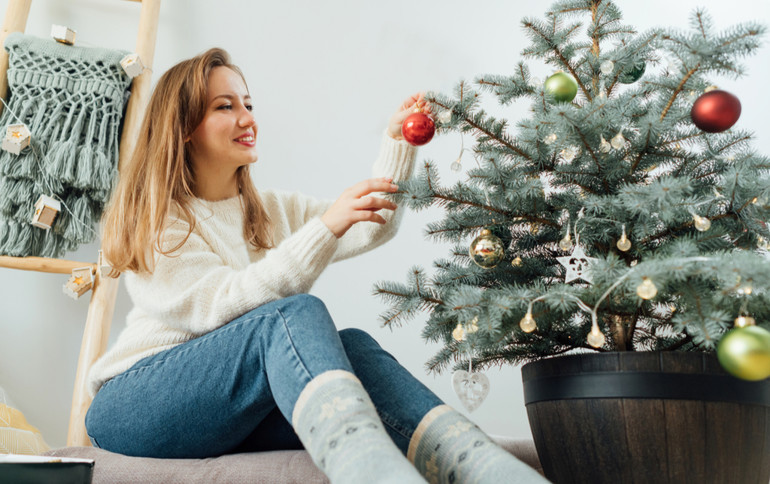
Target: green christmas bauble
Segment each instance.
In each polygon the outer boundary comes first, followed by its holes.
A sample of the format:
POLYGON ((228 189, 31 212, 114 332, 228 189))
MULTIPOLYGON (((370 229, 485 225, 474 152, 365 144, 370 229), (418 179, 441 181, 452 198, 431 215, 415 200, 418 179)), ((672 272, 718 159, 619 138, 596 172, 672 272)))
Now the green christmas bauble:
POLYGON ((641 61, 626 69, 618 76, 618 82, 625 84, 631 84, 637 81, 641 78, 644 73, 646 68, 646 64, 642 61, 641 61))
POLYGON ((570 102, 575 98, 578 89, 578 85, 576 81, 572 76, 560 71, 547 78, 544 85, 545 91, 553 95, 555 101, 561 103, 570 102))
POLYGON ((500 238, 492 234, 490 230, 484 229, 481 234, 472 241, 469 248, 469 254, 472 261, 482 268, 489 269, 494 267, 503 260, 505 254, 503 244, 500 238))
POLYGON ((717 350, 717 356, 721 364, 728 372, 737 377, 745 380, 756 381, 770 377, 770 332, 758 326, 748 326, 735 328, 727 332, 719 342, 717 350))

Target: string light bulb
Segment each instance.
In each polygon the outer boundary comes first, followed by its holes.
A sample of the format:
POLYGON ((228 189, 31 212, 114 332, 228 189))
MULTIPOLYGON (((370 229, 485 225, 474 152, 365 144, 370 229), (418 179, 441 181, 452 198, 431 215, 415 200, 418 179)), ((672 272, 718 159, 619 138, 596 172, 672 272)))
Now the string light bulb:
POLYGON ((518 256, 511 261, 511 265, 514 267, 519 267, 522 265, 522 261, 521 257, 518 256))
POLYGON ((466 333, 471 334, 476 333, 479 329, 477 324, 478 320, 478 316, 476 316, 467 324, 465 329, 466 333))
POLYGON ((751 279, 748 279, 746 282, 737 289, 737 293, 741 295, 748 295, 752 294, 753 290, 753 287, 751 279))
POLYGON ((530 311, 527 311, 526 315, 521 320, 519 324, 520 328, 526 333, 530 333, 536 330, 537 326, 535 321, 530 311))
POLYGON ((570 232, 570 228, 568 224, 566 235, 565 233, 565 235, 560 241, 558 245, 562 250, 567 251, 571 250, 573 247, 573 242, 571 241, 570 232))
POLYGON ((749 326, 755 326, 756 322, 754 318, 750 316, 738 316, 734 321, 735 327, 739 328, 743 328, 749 326))
POLYGON ((599 330, 598 326, 593 326, 591 331, 587 337, 587 341, 591 346, 595 348, 599 348, 603 346, 606 340, 604 334, 599 330))
POLYGON ((649 277, 643 277, 642 282, 637 288, 636 292, 639 297, 646 300, 652 299, 657 293, 657 288, 649 277))
POLYGON ((693 214, 694 225, 696 229, 701 232, 704 232, 710 229, 711 225, 711 221, 706 217, 702 217, 696 214, 693 214))
POLYGON ((628 251, 631 247, 631 243, 627 236, 625 226, 624 224, 622 227, 622 234, 621 238, 617 241, 616 245, 618 249, 624 252, 628 251))
POLYGON ((600 150, 601 152, 605 153, 609 153, 612 147, 611 145, 602 135, 601 137, 600 150))
POLYGON ((454 330, 452 332, 452 338, 459 342, 463 341, 465 338, 465 331, 462 324, 458 323, 454 330))
POLYGON ((626 141, 626 140, 622 134, 622 130, 621 130, 612 138, 610 143, 612 147, 618 150, 620 150, 625 145, 626 141))

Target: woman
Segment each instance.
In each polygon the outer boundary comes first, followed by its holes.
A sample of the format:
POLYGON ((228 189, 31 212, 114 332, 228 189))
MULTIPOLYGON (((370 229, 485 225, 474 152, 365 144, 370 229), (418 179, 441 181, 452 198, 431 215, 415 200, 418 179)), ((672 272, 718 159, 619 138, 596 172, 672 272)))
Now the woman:
POLYGON ((149 104, 133 159, 124 171, 104 217, 104 251, 116 271, 126 273, 126 286, 135 305, 117 342, 94 367, 90 376, 94 399, 85 421, 93 445, 127 455, 159 457, 204 457, 244 451, 305 448, 332 482, 424 482, 422 477, 460 482, 508 482, 512 471, 531 483, 540 476, 491 442, 480 430, 438 399, 360 329, 337 331, 321 300, 305 294, 328 263, 369 250, 391 238, 398 223, 395 204, 375 193, 397 191, 391 180, 409 177, 416 149, 401 140, 400 125, 417 103, 425 104, 420 95, 410 97, 391 118, 374 169, 377 177, 353 185, 333 203, 320 202, 296 193, 257 192, 249 175, 249 165, 256 161, 257 128, 245 79, 222 49, 213 49, 170 68, 159 80, 149 104))

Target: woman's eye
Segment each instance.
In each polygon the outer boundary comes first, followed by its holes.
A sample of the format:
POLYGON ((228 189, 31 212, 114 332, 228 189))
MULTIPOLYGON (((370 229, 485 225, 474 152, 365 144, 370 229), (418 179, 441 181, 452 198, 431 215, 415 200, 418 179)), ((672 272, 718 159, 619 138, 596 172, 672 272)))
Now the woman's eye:
POLYGON ((251 105, 247 105, 245 106, 247 110, 251 112, 252 110, 253 112, 253 106, 251 105))
POLYGON ((226 104, 228 105, 223 105, 218 107, 217 109, 219 110, 223 110, 232 109, 232 105, 226 104))

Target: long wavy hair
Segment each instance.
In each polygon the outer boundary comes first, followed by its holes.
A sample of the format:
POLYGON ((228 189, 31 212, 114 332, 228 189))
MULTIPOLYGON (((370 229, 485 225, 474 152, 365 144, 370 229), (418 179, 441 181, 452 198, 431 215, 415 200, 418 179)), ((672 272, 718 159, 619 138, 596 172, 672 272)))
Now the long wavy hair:
MULTIPOLYGON (((222 49, 213 48, 198 56, 181 62, 171 68, 159 79, 149 102, 132 156, 122 169, 119 180, 102 218, 104 256, 113 268, 112 277, 123 271, 153 272, 155 252, 168 256, 184 245, 195 227, 196 221, 190 207, 194 196, 195 179, 185 141, 201 123, 206 113, 209 73, 216 67, 225 66, 244 77, 240 69, 231 63, 230 55, 222 49), (169 211, 175 204, 178 208, 179 217, 189 224, 189 233, 177 246, 164 248, 160 244, 169 211)), ((238 167, 236 174, 244 212, 244 237, 255 249, 272 248, 272 224, 249 174, 249 165, 238 167)))

